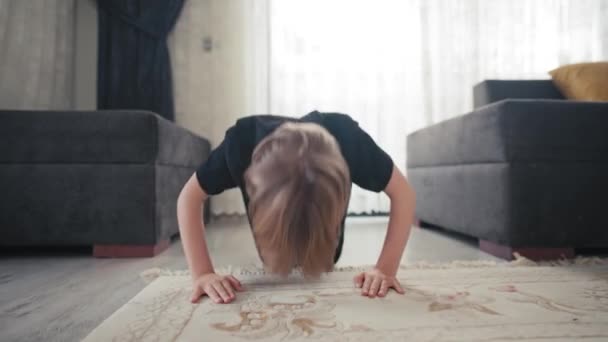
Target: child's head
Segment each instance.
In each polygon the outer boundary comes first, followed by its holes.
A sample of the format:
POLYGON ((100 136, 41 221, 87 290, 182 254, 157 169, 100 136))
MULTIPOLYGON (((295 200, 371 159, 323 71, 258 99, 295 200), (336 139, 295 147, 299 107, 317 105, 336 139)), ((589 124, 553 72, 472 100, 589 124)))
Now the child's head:
POLYGON ((272 272, 286 275, 295 266, 300 266, 305 275, 316 276, 331 269, 339 237, 341 223, 346 211, 350 190, 350 176, 347 165, 333 136, 321 126, 310 123, 285 123, 260 142, 253 152, 251 164, 245 174, 246 189, 250 198, 249 213, 257 246, 266 267, 272 272))

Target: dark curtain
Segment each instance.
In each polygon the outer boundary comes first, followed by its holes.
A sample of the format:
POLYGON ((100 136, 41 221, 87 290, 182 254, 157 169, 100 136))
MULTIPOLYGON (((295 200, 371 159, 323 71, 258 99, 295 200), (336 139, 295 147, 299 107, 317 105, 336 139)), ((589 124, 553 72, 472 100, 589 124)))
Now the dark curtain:
POLYGON ((98 72, 98 109, 133 109, 150 110, 170 120, 174 120, 174 111, 171 66, 167 38, 175 24, 183 6, 184 0, 98 0, 99 25, 98 72))

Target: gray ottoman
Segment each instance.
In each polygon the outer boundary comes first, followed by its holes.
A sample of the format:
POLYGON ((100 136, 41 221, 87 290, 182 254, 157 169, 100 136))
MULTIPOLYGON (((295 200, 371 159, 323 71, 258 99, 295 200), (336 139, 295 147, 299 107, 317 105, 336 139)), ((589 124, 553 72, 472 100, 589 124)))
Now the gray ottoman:
POLYGON ((28 111, 0 111, 0 227, 1 231, 0 246, 61 246, 92 245, 94 255, 101 257, 153 256, 168 246, 171 237, 178 232, 176 216, 176 201, 182 186, 209 154, 210 148, 209 142, 153 113, 141 111, 94 111, 90 112, 28 111))
POLYGON ((421 221, 478 238, 481 248, 495 255, 510 259, 514 252, 536 259, 543 259, 574 255, 574 248, 608 248, 608 216, 605 212, 608 187, 608 103, 569 101, 551 97, 559 97, 550 81, 489 81, 478 85, 475 92, 476 109, 472 112, 428 127, 408 136, 408 176, 417 194, 416 216, 421 221))

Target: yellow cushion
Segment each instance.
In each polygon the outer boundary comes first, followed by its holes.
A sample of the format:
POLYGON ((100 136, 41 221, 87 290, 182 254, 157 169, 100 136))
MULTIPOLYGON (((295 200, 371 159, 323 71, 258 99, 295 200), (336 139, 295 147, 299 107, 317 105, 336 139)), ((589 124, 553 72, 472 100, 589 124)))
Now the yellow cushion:
POLYGON ((593 63, 584 63, 568 65, 563 66, 549 72, 555 85, 567 99, 590 101, 608 101, 608 62, 597 62, 593 63))

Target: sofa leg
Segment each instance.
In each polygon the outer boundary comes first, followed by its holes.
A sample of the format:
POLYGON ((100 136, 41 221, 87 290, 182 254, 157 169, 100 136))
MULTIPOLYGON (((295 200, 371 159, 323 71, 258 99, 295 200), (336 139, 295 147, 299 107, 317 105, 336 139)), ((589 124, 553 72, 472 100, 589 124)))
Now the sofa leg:
POLYGON ((161 253, 168 248, 170 244, 170 240, 162 240, 153 245, 94 245, 93 250, 93 256, 97 258, 130 258, 153 257, 161 253))
POLYGON ((483 251, 494 256, 508 260, 513 260, 514 258, 513 254, 517 253, 529 259, 537 261, 542 260, 550 260, 566 258, 573 258, 575 254, 574 252, 574 248, 555 248, 533 247, 514 247, 502 245, 489 241, 479 239, 479 248, 483 251))
POLYGON ((421 220, 419 218, 415 218, 414 221, 414 225, 421 228, 433 228, 436 227, 431 224, 421 220))

